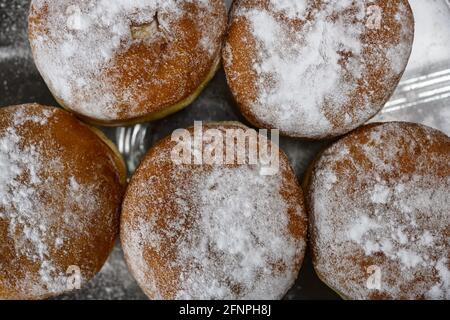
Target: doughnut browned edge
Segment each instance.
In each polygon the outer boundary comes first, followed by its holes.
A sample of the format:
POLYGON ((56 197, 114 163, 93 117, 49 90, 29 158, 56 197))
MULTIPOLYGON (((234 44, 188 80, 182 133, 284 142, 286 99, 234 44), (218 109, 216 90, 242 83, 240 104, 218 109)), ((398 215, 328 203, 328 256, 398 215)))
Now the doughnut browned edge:
MULTIPOLYGON (((34 104, 28 104, 0 108, 0 129, 6 129, 14 125, 9 121, 17 110, 25 110, 27 116, 34 116, 39 117, 44 111, 51 112, 51 116, 46 124, 39 124, 29 121, 21 125, 18 131, 27 146, 42 143, 48 148, 43 156, 46 161, 53 161, 52 155, 56 156, 65 163, 70 163, 70 169, 67 165, 64 170, 52 172, 56 181, 66 180, 73 176, 82 181, 91 181, 99 177, 103 192, 96 194, 103 205, 96 213, 95 219, 99 223, 108 221, 108 228, 100 224, 87 226, 84 234, 80 234, 76 237, 71 236, 69 242, 60 250, 53 246, 48 249, 52 253, 49 258, 65 271, 71 265, 80 266, 84 283, 94 277, 101 269, 112 250, 119 233, 120 207, 127 179, 125 164, 120 154, 112 142, 107 139, 105 135, 98 130, 90 127, 81 122, 69 113, 61 109, 34 104)), ((14 287, 16 279, 22 279, 28 275, 36 275, 39 270, 38 262, 25 259, 21 259, 19 264, 12 262, 15 255, 14 240, 8 235, 8 221, 0 219, 0 259, 4 269, 0 271, 0 299, 15 300, 31 300, 52 298, 62 292, 34 295, 14 287)), ((55 206, 63 206, 65 199, 53 197, 49 199, 42 199, 42 201, 53 201, 55 206)), ((60 228, 65 228, 61 217, 54 217, 61 221, 60 228)), ((53 187, 56 191, 59 187, 56 183, 53 187)), ((80 218, 83 214, 78 212, 80 218)))

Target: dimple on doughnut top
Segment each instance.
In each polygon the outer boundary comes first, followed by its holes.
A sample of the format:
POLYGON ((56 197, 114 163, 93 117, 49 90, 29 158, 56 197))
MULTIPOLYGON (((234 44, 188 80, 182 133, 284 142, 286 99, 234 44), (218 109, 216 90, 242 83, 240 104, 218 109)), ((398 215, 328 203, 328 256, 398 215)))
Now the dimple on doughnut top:
POLYGON ((29 37, 37 67, 56 99, 65 107, 85 117, 92 122, 103 124, 123 124, 160 118, 178 110, 190 103, 212 77, 219 65, 222 40, 226 25, 226 8, 221 0, 90 0, 86 1, 64 0, 59 1, 32 0, 29 21, 29 37))
POLYGON ((125 170, 116 155, 99 136, 68 113, 59 109, 34 105, 0 108, 0 299, 39 299, 54 296, 73 289, 89 280, 99 271, 112 249, 119 230, 119 213, 126 175, 125 170))
POLYGON ((226 75, 235 98, 245 117, 256 126, 268 128, 278 128, 283 134, 294 137, 310 139, 320 139, 341 135, 354 129, 364 123, 379 111, 392 94, 405 69, 412 47, 414 32, 414 20, 408 1, 404 0, 345 1, 307 0, 239 0, 234 3, 228 35, 223 53, 226 75))
POLYGON ((355 299, 450 299, 450 138, 436 130, 421 125, 405 123, 387 123, 366 126, 347 136, 326 150, 316 162, 310 175, 306 195, 311 221, 311 242, 314 266, 320 278, 344 297, 355 299))
MULTIPOLYGON (((280 153, 280 169, 278 174, 270 176, 261 175, 261 165, 179 165, 171 161, 171 153, 176 145, 168 137, 151 149, 133 177, 125 196, 121 221, 121 239, 126 259, 132 273, 145 293, 152 299, 280 299, 295 282, 305 253, 306 219, 303 202, 303 194, 285 155, 280 153)), ((203 129, 211 129, 224 134, 229 129, 247 129, 239 124, 204 124, 203 129)), ((214 142, 204 139, 205 151, 214 142)))

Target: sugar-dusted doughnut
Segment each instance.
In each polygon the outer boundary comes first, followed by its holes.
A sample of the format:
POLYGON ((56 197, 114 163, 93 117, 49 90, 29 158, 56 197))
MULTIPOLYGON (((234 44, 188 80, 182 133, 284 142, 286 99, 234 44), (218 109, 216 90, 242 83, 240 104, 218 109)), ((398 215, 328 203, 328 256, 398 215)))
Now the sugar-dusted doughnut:
POLYGON ((345 298, 358 299, 450 299, 450 137, 436 130, 417 124, 395 123, 372 124, 356 130, 324 151, 307 174, 305 194, 310 215, 311 231, 311 246, 314 266, 320 278, 345 298))
POLYGON ((414 34, 414 18, 407 0, 344 1, 270 0, 239 0, 234 2, 229 30, 223 53, 225 70, 230 87, 241 111, 250 122, 258 127, 277 128, 286 135, 306 139, 321 139, 342 135, 363 124, 380 110, 393 93, 404 71, 411 52, 414 34))
MULTIPOLYGON (((169 136, 152 148, 146 156, 132 179, 125 196, 121 221, 121 240, 129 268, 143 290, 152 299, 280 299, 293 284, 298 275, 305 251, 306 223, 302 191, 285 155, 280 151, 280 165, 278 173, 273 175, 261 175, 261 165, 234 161, 227 165, 181 164, 173 161, 171 155, 176 144, 169 136)), ((225 135, 226 130, 249 129, 238 123, 204 124, 202 134, 209 131, 225 135)), ((204 136, 205 151, 214 142, 204 136)), ((266 143, 270 150, 275 145, 259 139, 259 145, 266 143)), ((235 148, 241 156, 248 148, 235 148)), ((226 141, 214 140, 216 146, 226 141)))
POLYGON ((199 94, 218 68, 223 37, 226 27, 226 9, 222 0, 135 0, 128 1, 112 0, 93 0, 85 1, 63 0, 58 1, 42 0, 32 0, 29 21, 29 37, 36 65, 52 93, 61 105, 95 123, 106 125, 118 125, 157 119, 179 110, 192 102, 199 94))
POLYGON ((111 148, 111 144, 106 138, 80 122, 67 112, 60 109, 31 104, 0 108, 0 299, 40 299, 55 296, 78 287, 93 277, 101 268, 111 251, 119 231, 119 214, 126 176, 125 168, 119 154, 111 148))

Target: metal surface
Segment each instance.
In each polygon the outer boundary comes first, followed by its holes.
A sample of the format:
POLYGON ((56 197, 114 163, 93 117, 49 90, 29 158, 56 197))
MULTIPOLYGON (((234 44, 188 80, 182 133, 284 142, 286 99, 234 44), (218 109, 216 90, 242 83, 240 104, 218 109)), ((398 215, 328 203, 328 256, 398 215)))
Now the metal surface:
MULTIPOLYGON (((416 39, 410 63, 398 88, 391 100, 379 115, 371 121, 381 121, 402 120, 423 123, 450 134, 450 2, 446 0, 410 0, 416 17, 416 39)), ((57 105, 34 66, 27 41, 26 22, 29 0, 0 0, 0 106, 34 102, 50 105, 57 105)), ((194 120, 213 121, 238 120, 245 122, 235 106, 227 85, 223 71, 221 69, 198 99, 186 109, 163 120, 125 128, 102 129, 118 146, 127 163, 129 172, 133 172, 142 157, 153 144, 176 129, 193 125, 194 120)), ((119 243, 101 272, 82 290, 61 297, 61 299, 142 299, 146 298, 128 272, 119 243)), ((306 259, 296 284, 287 295, 286 299, 338 299, 337 295, 320 281, 313 272, 309 256, 306 259)), ((307 166, 321 148, 329 142, 304 142, 283 137, 280 142, 283 149, 289 156, 299 179, 301 179, 307 166)))

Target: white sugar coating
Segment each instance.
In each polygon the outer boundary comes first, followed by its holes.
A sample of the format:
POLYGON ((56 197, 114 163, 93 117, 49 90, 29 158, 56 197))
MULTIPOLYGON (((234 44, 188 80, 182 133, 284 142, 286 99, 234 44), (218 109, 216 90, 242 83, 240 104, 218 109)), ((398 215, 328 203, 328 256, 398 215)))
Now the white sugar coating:
MULTIPOLYGON (((145 82, 146 75, 142 75, 143 79, 134 79, 125 92, 117 92, 115 83, 127 75, 115 75, 115 64, 118 56, 130 49, 132 45, 143 42, 149 45, 157 38, 163 37, 168 41, 175 43, 178 30, 173 23, 187 14, 184 5, 194 3, 200 7, 202 17, 210 15, 214 12, 212 3, 208 0, 97 0, 82 1, 66 0, 62 1, 32 0, 32 7, 35 14, 29 17, 34 19, 44 12, 47 16, 44 24, 38 26, 30 38, 37 67, 55 96, 67 106, 82 114, 95 119, 106 120, 115 120, 120 112, 136 117, 141 110, 132 110, 142 103, 135 93, 143 87, 152 85, 145 82), (133 35, 134 26, 146 28, 133 35), (130 110, 122 110, 124 103, 130 110)), ((207 26, 201 21, 196 21, 198 30, 190 30, 200 34, 199 51, 205 51, 207 56, 213 60, 220 50, 218 26, 207 26)), ((164 55, 176 56, 178 52, 165 52, 164 55)), ((161 61, 155 61, 154 66, 164 62, 165 57, 161 56, 161 61)), ((150 81, 158 81, 158 75, 154 74, 150 81)), ((183 90, 181 83, 177 91, 183 90)), ((149 74, 156 71, 148 69, 149 74)), ((145 55, 142 59, 144 64, 146 58, 145 55)))
POLYGON ((272 7, 276 12, 280 12, 285 15, 292 19, 303 19, 306 12, 307 6, 307 1, 289 0, 270 0, 270 4, 272 7))
MULTIPOLYGON (((169 222, 164 230, 156 224, 156 219, 134 223, 131 232, 131 241, 125 242, 125 249, 132 258, 133 269, 138 271, 136 277, 139 283, 154 292, 158 292, 158 288, 148 275, 154 272, 148 267, 143 255, 144 248, 149 247, 159 252, 162 244, 175 237, 177 255, 170 264, 173 269, 180 269, 179 280, 181 284, 176 293, 176 299, 256 299, 281 298, 293 284, 297 276, 298 268, 298 257, 304 252, 305 243, 296 239, 288 233, 289 218, 286 203, 280 194, 279 177, 260 176, 258 168, 245 167, 237 169, 219 169, 198 175, 187 185, 182 185, 175 191, 178 213, 177 218, 169 222), (271 267, 271 264, 281 264, 285 269, 277 274, 271 267), (186 221, 192 221, 193 225, 189 230, 184 229, 186 221), (239 286, 240 290, 238 295, 232 290, 239 286), (185 200, 193 201, 194 210, 185 200)), ((142 187, 149 192, 153 192, 151 183, 142 187)), ((300 207, 296 215, 303 215, 300 207)))
POLYGON ((450 298, 449 290, 450 286, 450 271, 448 267, 449 263, 448 259, 444 258, 437 262, 435 267, 438 273, 438 275, 441 280, 441 282, 432 287, 427 293, 427 298, 432 299, 442 299, 449 300, 450 298))
POLYGON ((138 283, 151 298, 202 299, 280 299, 295 282, 305 249, 305 214, 301 197, 296 193, 295 199, 286 198, 286 188, 292 188, 285 175, 294 175, 285 158, 281 160, 280 174, 272 176, 260 175, 260 165, 242 165, 237 167, 185 166, 176 166, 165 175, 155 173, 166 168, 164 164, 168 162, 167 153, 160 149, 158 153, 144 161, 130 185, 124 204, 121 236, 126 258, 138 283), (292 231, 295 224, 299 224, 303 231, 292 231), (168 190, 161 191, 161 186, 167 186, 168 190), (151 166, 151 175, 147 170, 151 166), (134 201, 128 200, 131 195, 134 201))
MULTIPOLYGON (((71 235, 75 233, 81 235, 85 233, 85 222, 80 220, 77 213, 73 212, 74 208, 80 208, 94 218, 94 214, 99 208, 96 186, 79 182, 75 176, 69 177, 66 185, 55 188, 56 180, 60 181, 57 173, 65 170, 66 164, 59 157, 57 152, 53 152, 51 161, 49 161, 47 151, 54 147, 51 141, 43 141, 32 144, 24 137, 30 125, 46 128, 55 115, 51 109, 44 110, 38 115, 27 112, 27 106, 18 106, 11 116, 9 127, 0 128, 0 226, 6 226, 5 232, 4 247, 0 251, 9 256, 8 261, 0 260, 0 273, 5 272, 0 279, 1 290, 13 290, 29 297, 42 297, 67 291, 68 275, 53 259, 55 255, 54 250, 63 250, 55 256, 67 254, 65 244, 67 232, 71 235), (31 264, 38 266, 37 272, 30 271, 22 275, 11 274, 10 265, 21 265, 24 269, 31 264), (13 244, 13 252, 7 254, 9 243, 13 244), (62 204, 59 199, 66 199, 62 204), (61 228, 62 219, 64 224, 61 228)), ((81 282, 85 281, 85 272, 81 270, 81 282)))
MULTIPOLYGON (((177 295, 178 299, 189 299, 194 298, 207 299, 212 297, 222 299, 234 297, 232 289, 223 279, 242 287, 241 299, 254 299, 281 298, 293 284, 297 276, 298 255, 304 250, 305 244, 295 240, 287 233, 289 221, 286 203, 280 194, 279 177, 268 178, 259 175, 259 168, 245 169, 218 170, 196 178, 194 192, 200 217, 194 232, 188 235, 186 240, 180 243, 178 248, 180 264, 191 261, 200 267, 184 275, 183 285, 177 295), (282 263, 288 269, 278 274, 274 274, 269 265, 282 263)), ((181 216, 189 217, 189 208, 183 208, 181 203, 181 216)), ((186 196, 186 189, 179 189, 181 199, 186 196)))
MULTIPOLYGON (((21 138, 17 133, 14 127, 9 127, 0 136, 0 219, 7 221, 9 226, 9 236, 15 239, 16 254, 41 263, 39 273, 42 277, 37 281, 33 279, 26 279, 31 283, 22 283, 31 290, 30 294, 38 295, 47 288, 48 292, 60 292, 65 283, 60 274, 56 273, 51 263, 47 258, 49 253, 46 238, 46 232, 51 226, 51 220, 46 220, 44 215, 47 208, 37 200, 38 190, 52 181, 43 181, 41 177, 44 170, 52 170, 42 163, 39 152, 39 146, 29 146, 21 148, 21 138), (23 183, 22 178, 26 173, 29 177, 27 182, 23 183)), ((14 117, 13 122, 18 126, 30 121, 44 125, 50 115, 27 117, 24 110, 19 110, 14 117)), ((56 164, 59 159, 55 159, 56 164)))
MULTIPOLYGON (((402 20, 396 21, 400 27, 400 41, 385 38, 382 43, 371 43, 366 38, 367 34, 374 31, 370 27, 370 8, 377 2, 357 1, 322 1, 319 10, 313 1, 301 0, 268 1, 267 10, 264 6, 253 8, 238 5, 233 14, 233 19, 247 22, 250 28, 251 36, 256 42, 256 54, 250 67, 256 78, 255 99, 248 107, 250 111, 260 123, 278 128, 288 135, 300 137, 317 138, 345 133, 365 122, 380 110, 383 103, 379 99, 386 101, 392 88, 375 89, 374 84, 368 81, 372 75, 368 65, 377 65, 381 69, 386 69, 382 81, 396 85, 406 65, 411 49, 413 32, 404 1, 400 1, 395 9, 402 20), (358 92, 362 89, 367 92, 363 96, 358 92)), ((234 63, 232 49, 227 49, 224 53, 226 69, 234 63)), ((391 23, 381 20, 380 29, 375 32, 381 33, 393 27, 391 23)), ((227 72, 229 79, 240 77, 239 71, 227 72)), ((242 46, 252 43, 244 38, 242 46)), ((392 13, 382 12, 385 18, 392 13)))
POLYGON ((388 123, 376 126, 360 135, 360 139, 345 138, 324 152, 316 164, 311 180, 310 197, 313 223, 312 227, 315 267, 322 279, 344 296, 359 299, 374 297, 415 299, 419 298, 450 299, 449 267, 450 243, 449 233, 450 223, 450 139, 430 128, 419 126, 388 123), (365 268, 373 265, 381 269, 381 290, 370 289, 365 285, 370 275, 365 268), (330 186, 330 174, 335 182, 330 186), (436 152, 438 144, 442 150, 436 152))
POLYGON ((391 191, 390 191, 389 187, 385 187, 387 186, 377 184, 377 185, 374 186, 374 189, 371 194, 371 201, 374 203, 379 203, 384 204, 388 203, 389 197, 391 191))

